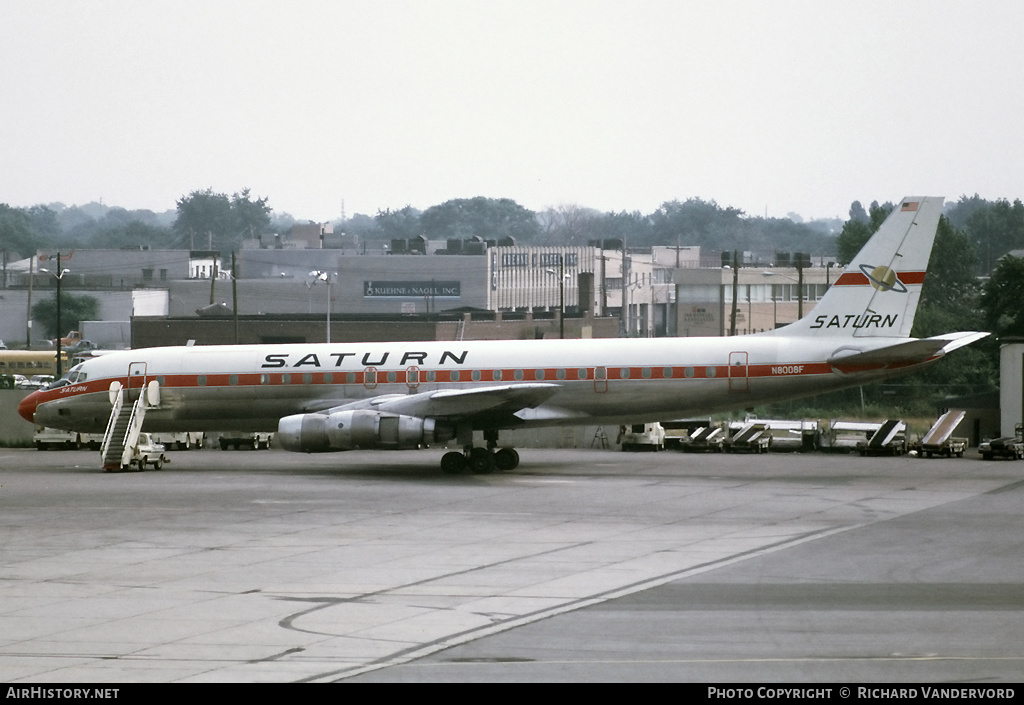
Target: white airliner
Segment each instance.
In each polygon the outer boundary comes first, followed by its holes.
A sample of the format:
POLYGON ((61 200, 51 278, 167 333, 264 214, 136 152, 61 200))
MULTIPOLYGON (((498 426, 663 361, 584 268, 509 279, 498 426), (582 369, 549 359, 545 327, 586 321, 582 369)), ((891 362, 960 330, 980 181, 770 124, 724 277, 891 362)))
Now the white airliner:
POLYGON ((215 430, 277 431, 278 444, 290 451, 315 452, 361 449, 409 449, 456 439, 462 450, 444 454, 440 464, 445 471, 515 469, 520 459, 514 448, 498 448, 498 431, 535 426, 636 423, 700 415, 821 393, 908 373, 988 334, 964 331, 923 339, 909 338, 943 202, 943 198, 911 197, 903 200, 807 317, 776 331, 730 337, 690 338, 356 343, 162 347, 114 353, 74 366, 60 385, 33 393, 18 406, 21 416, 46 426, 86 432, 103 432, 110 416, 110 386, 140 389, 155 379, 160 387, 160 403, 145 414, 144 427, 149 432, 215 430), (482 429, 486 447, 473 447, 473 432, 482 429))

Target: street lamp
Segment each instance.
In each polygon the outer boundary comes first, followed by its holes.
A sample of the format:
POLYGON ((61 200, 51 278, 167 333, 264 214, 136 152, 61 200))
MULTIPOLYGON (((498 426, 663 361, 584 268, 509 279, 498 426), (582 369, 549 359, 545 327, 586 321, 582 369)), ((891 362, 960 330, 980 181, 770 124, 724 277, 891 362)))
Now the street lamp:
POLYGON ((325 271, 315 270, 310 272, 308 276, 311 277, 311 281, 307 282, 307 287, 311 288, 319 282, 326 282, 327 296, 326 335, 326 342, 331 343, 331 298, 330 294, 331 278, 331 274, 325 271))
POLYGON ((57 332, 56 343, 55 378, 60 379, 63 373, 61 355, 62 332, 61 321, 61 283, 63 276, 71 270, 61 268, 61 255, 58 251, 57 256, 57 274, 44 268, 39 270, 53 276, 56 280, 56 322, 57 332))
MULTIPOLYGON (((565 313, 564 298, 564 284, 566 276, 564 269, 564 255, 559 254, 559 270, 557 274, 559 281, 559 308, 560 312, 559 319, 559 323, 560 339, 564 339, 564 317, 565 313)), ((548 267, 545 272, 551 275, 556 275, 556 271, 548 267)))
MULTIPOLYGON (((801 278, 797 279, 788 275, 772 271, 766 271, 762 272, 762 275, 768 277, 777 276, 782 277, 798 284, 798 320, 803 317, 803 291, 802 268, 797 270, 801 278)), ((773 294, 773 299, 775 298, 773 294)))
POLYGON ((630 277, 634 280, 624 282, 623 295, 627 312, 627 337, 639 337, 640 332, 642 325, 640 318, 640 309, 643 305, 638 305, 638 310, 635 318, 632 314, 632 310, 633 292, 643 289, 643 285, 644 272, 637 274, 630 273, 630 277))

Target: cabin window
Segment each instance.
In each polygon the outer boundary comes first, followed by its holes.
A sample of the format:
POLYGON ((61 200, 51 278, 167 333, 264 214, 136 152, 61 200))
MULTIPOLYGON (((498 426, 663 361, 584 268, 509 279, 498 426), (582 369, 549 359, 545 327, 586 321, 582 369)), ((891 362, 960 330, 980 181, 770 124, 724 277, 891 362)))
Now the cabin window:
POLYGON ((643 367, 641 373, 643 378, 646 379, 650 379, 652 375, 652 370, 648 367, 643 367))
POLYGON ((501 381, 502 377, 502 371, 500 370, 494 370, 492 374, 492 379, 495 381, 501 381))
POLYGON ((473 381, 480 381, 481 379, 481 374, 480 370, 473 370, 471 374, 471 377, 473 381))
POLYGON ((207 379, 205 375, 199 375, 196 380, 197 386, 206 386, 207 382, 207 379))
POLYGON ((542 369, 538 369, 534 371, 534 376, 536 380, 543 380, 545 377, 545 371, 542 369))
POLYGON ((520 369, 516 369, 514 372, 514 378, 516 381, 520 381, 524 379, 524 371, 520 369))
POLYGON ((706 370, 706 377, 711 378, 712 378, 716 377, 717 371, 715 367, 707 367, 706 370))
POLYGON ((673 368, 669 367, 665 367, 662 371, 663 378, 668 379, 673 378, 674 374, 673 368))
POLYGON ((228 379, 229 385, 233 386, 237 386, 239 379, 237 374, 231 374, 228 379))
POLYGON ((620 371, 620 379, 629 379, 630 375, 630 369, 628 368, 621 368, 620 371))
POLYGON ((452 370, 450 373, 450 381, 455 382, 459 381, 460 379, 460 372, 457 370, 452 370))
POLYGON ((586 380, 588 375, 586 368, 579 368, 577 371, 577 378, 581 380, 586 380))

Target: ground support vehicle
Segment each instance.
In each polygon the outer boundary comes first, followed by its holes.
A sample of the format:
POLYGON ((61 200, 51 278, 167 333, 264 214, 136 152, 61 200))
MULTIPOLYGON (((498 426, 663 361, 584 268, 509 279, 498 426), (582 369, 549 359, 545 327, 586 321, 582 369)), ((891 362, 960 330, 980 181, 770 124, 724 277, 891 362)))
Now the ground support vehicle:
POLYGON ((153 441, 151 434, 143 432, 139 434, 138 442, 133 446, 127 463, 120 468, 123 471, 130 471, 133 467, 139 471, 144 471, 147 464, 152 465, 154 470, 160 470, 164 464, 170 462, 169 458, 164 453, 165 449, 163 445, 153 441))
POLYGON ((874 433, 880 428, 881 424, 869 422, 857 422, 830 420, 827 432, 822 434, 821 441, 821 451, 848 452, 857 450, 858 444, 871 438, 874 433))
POLYGON ((174 446, 177 450, 189 450, 193 448, 203 449, 205 442, 205 432, 181 432, 179 433, 158 433, 152 434, 154 441, 162 444, 166 447, 174 446))
POLYGON ((773 452, 804 452, 817 450, 819 446, 819 422, 815 420, 762 420, 768 427, 771 438, 769 449, 773 452))
POLYGON ((102 442, 102 435, 96 434, 87 434, 40 426, 36 426, 33 439, 34 444, 37 450, 44 450, 56 448, 69 449, 78 449, 86 445, 91 449, 99 449, 102 442))
POLYGON ((857 449, 861 456, 874 455, 904 455, 908 449, 906 425, 902 420, 890 419, 882 423, 874 433, 866 440, 857 442, 857 449))
POLYGON ((243 448, 250 448, 254 450, 267 449, 271 448, 272 436, 274 434, 262 432, 245 433, 231 432, 225 432, 220 434, 218 442, 221 450, 226 450, 230 447, 236 450, 243 448))
POLYGON ((682 442, 682 450, 685 452, 722 452, 725 434, 721 427, 709 425, 695 430, 688 439, 682 442))
POLYGON ((983 459, 1006 458, 1013 460, 1024 459, 1024 443, 1019 435, 1011 437, 1012 436, 1001 437, 985 441, 979 444, 978 450, 983 459))
POLYGON ((724 449, 726 453, 748 452, 753 453, 760 453, 767 452, 772 442, 772 437, 769 431, 769 425, 763 421, 754 421, 747 422, 729 438, 724 441, 724 449))
POLYGON ((968 439, 960 437, 953 437, 952 433, 967 413, 962 410, 950 410, 939 417, 929 430, 913 447, 919 457, 926 457, 930 458, 936 455, 947 457, 962 457, 967 446, 968 439))
POLYGON ((684 445, 698 429, 709 427, 712 420, 708 417, 700 419, 679 419, 660 422, 664 430, 664 444, 666 449, 682 450, 684 445))
POLYGON ((621 450, 625 452, 638 452, 647 451, 656 452, 665 449, 665 432, 661 424, 657 422, 643 424, 635 424, 620 427, 618 440, 621 445, 621 450))

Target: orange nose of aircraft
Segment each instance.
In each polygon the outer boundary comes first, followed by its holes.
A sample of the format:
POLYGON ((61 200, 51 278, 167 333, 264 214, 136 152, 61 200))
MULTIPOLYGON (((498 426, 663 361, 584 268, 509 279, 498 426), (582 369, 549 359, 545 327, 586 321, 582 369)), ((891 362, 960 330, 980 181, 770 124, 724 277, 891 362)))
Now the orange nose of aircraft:
POLYGON ((24 398, 18 405, 18 411, 19 415, 30 423, 34 422, 34 417, 40 398, 40 393, 36 390, 24 398))

